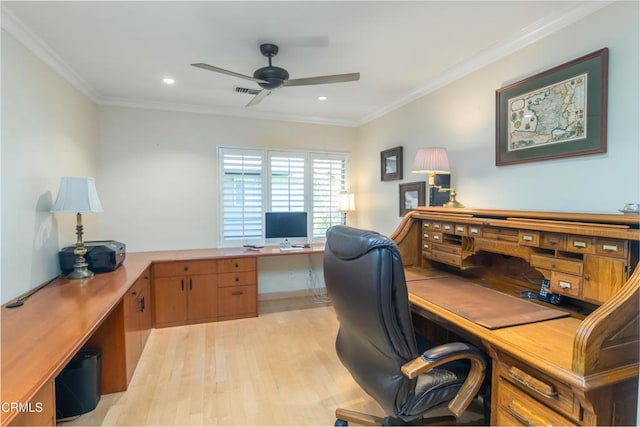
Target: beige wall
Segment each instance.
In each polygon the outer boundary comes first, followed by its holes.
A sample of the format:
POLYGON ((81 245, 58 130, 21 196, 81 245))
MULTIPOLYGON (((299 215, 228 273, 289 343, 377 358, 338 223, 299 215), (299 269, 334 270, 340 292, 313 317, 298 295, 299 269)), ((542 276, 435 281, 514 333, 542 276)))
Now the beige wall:
POLYGON ((355 182, 358 199, 358 225, 390 234, 400 222, 398 211, 398 183, 427 180, 425 176, 411 173, 413 158, 420 147, 443 146, 448 148, 452 171, 452 182, 458 192, 458 199, 468 207, 483 208, 606 212, 615 212, 626 203, 640 200, 640 178, 639 171, 640 152, 638 120, 639 112, 639 2, 617 2, 580 21, 482 69, 477 71, 359 128, 358 149, 354 157, 358 166, 355 182), (597 50, 604 47, 610 50, 609 79, 608 150, 603 154, 499 167, 495 166, 495 90, 511 83, 597 50), (379 168, 367 165, 379 165, 379 152, 395 146, 404 146, 404 181, 380 182, 379 168))
MULTIPOLYGON (((57 195, 61 176, 96 176, 95 105, 37 58, 3 29, 1 45, 2 124, 1 137, 2 197, 1 212, 1 278, 1 299, 3 303, 58 275, 57 251, 75 242, 75 216, 71 214, 54 214, 48 213, 57 195)), ((85 215, 85 238, 94 238, 98 235, 97 220, 94 215, 85 215)), ((97 191, 102 189, 97 181, 97 191)))

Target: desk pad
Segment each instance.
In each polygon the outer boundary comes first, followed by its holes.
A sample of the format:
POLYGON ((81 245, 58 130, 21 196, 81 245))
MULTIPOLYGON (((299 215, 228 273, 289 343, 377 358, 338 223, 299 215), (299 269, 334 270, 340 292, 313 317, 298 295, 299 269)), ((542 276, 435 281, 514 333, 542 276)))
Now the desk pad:
POLYGON ((411 281, 407 283, 408 292, 429 301, 460 316, 489 329, 495 329, 553 319, 569 316, 569 313, 547 307, 493 290, 474 283, 451 277, 445 278, 435 278, 427 280, 411 281))

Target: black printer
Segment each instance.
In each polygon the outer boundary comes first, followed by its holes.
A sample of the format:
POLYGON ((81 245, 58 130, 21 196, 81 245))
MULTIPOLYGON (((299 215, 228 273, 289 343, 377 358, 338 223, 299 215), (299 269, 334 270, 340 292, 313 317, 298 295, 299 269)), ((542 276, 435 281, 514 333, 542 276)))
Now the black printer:
MULTIPOLYGON (((87 252, 84 257, 88 265, 88 269, 95 273, 114 271, 124 261, 126 254, 126 244, 111 240, 109 241, 90 241, 84 242, 87 252)), ((70 246, 62 249, 59 253, 60 266, 63 273, 66 274, 72 271, 76 256, 73 253, 75 246, 70 246)))

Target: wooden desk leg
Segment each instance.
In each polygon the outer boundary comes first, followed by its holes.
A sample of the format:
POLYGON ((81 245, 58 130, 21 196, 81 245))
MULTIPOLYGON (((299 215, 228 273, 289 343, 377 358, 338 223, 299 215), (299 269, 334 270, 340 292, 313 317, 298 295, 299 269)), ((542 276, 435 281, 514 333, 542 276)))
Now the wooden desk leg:
POLYGON ((101 369, 101 394, 108 394, 127 390, 126 359, 124 313, 123 301, 121 301, 87 342, 83 348, 88 349, 98 349, 102 352, 101 369))

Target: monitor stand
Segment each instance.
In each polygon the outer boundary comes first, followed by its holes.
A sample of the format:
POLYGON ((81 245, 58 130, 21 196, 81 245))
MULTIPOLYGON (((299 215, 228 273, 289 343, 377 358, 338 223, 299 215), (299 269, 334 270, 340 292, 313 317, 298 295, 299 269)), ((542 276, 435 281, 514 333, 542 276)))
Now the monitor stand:
POLYGON ((291 243, 287 240, 289 239, 285 239, 285 241, 280 243, 280 249, 286 249, 291 248, 291 243))

